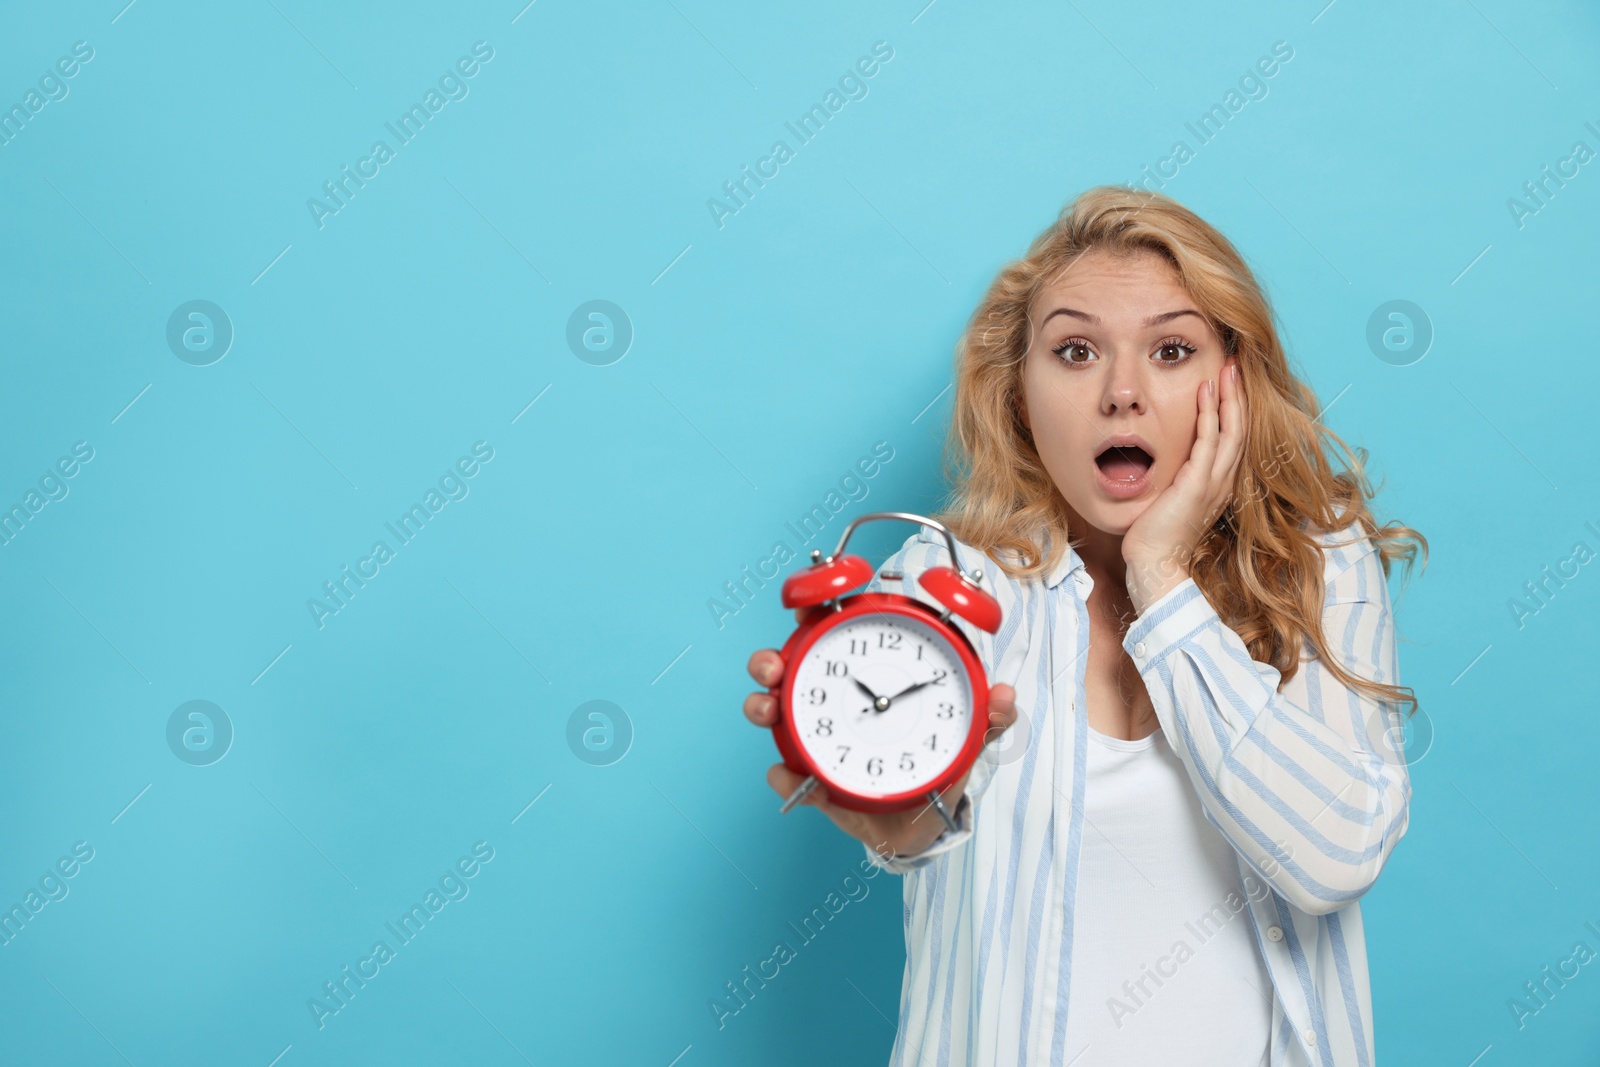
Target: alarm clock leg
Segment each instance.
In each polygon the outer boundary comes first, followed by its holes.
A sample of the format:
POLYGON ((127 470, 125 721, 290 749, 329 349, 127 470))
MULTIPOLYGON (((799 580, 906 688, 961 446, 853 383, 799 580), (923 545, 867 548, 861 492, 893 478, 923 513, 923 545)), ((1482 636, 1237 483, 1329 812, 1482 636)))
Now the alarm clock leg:
POLYGON ((780 814, 786 814, 795 806, 802 802, 819 785, 819 780, 814 776, 808 776, 785 801, 780 808, 780 814))
POLYGON ((938 791, 930 791, 927 795, 928 802, 937 812, 949 831, 956 832, 961 828, 943 801, 938 791))

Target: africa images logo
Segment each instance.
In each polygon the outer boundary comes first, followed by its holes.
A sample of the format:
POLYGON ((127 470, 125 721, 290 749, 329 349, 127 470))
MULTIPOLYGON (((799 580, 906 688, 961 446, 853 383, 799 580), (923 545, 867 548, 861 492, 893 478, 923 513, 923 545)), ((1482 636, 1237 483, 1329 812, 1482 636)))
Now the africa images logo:
POLYGON ((437 88, 429 86, 420 102, 415 102, 392 122, 386 122, 385 126, 395 140, 394 146, 381 139, 374 142, 368 155, 357 160, 353 172, 350 164, 342 164, 338 178, 323 183, 323 198, 309 197, 306 206, 318 230, 325 229, 327 217, 338 215, 367 183, 379 175, 382 167, 396 158, 398 149, 407 145, 420 134, 432 118, 442 112, 448 102, 465 100, 471 90, 467 82, 494 58, 494 48, 481 39, 472 46, 472 56, 462 56, 437 79, 437 88))
POLYGON ((471 456, 462 455, 437 481, 438 488, 428 487, 420 503, 415 503, 395 520, 384 524, 396 543, 391 547, 387 540, 379 539, 374 542, 368 555, 357 560, 354 572, 348 564, 343 564, 336 578, 323 582, 323 597, 314 596, 307 599, 307 608, 318 630, 325 628, 327 618, 335 616, 348 607, 362 589, 382 572, 382 568, 395 559, 399 548, 410 544, 449 502, 465 500, 470 493, 470 481, 495 457, 495 449, 487 441, 481 440, 472 445, 471 456))
POLYGON ((722 190, 727 200, 714 196, 707 199, 706 206, 717 229, 723 230, 726 219, 737 214, 753 200, 755 193, 780 174, 783 166, 796 158, 797 148, 807 145, 825 129, 830 120, 844 110, 847 103, 866 99, 870 89, 866 81, 877 75, 895 56, 894 48, 885 40, 879 40, 872 46, 871 55, 861 57, 837 79, 837 88, 828 88, 819 102, 814 104, 796 119, 783 124, 795 141, 794 148, 783 138, 775 140, 768 153, 757 160, 753 173, 749 164, 741 164, 739 177, 723 182, 722 190))
MULTIPOLYGON (((895 450, 887 440, 880 440, 873 445, 871 455, 859 457, 854 469, 849 469, 839 478, 836 489, 829 489, 821 501, 795 519, 784 523, 785 529, 802 548, 821 534, 832 518, 844 510, 847 502, 860 503, 870 494, 870 482, 895 456, 895 450)), ((775 540, 768 554, 756 563, 754 572, 749 564, 742 565, 739 576, 724 583, 722 597, 708 597, 707 608, 718 630, 725 628, 726 621, 754 601, 757 592, 781 573, 781 568, 799 553, 786 537, 775 540)))
POLYGON ((419 936, 448 904, 465 900, 470 892, 470 883, 495 856, 495 849, 486 841, 478 841, 472 846, 471 855, 463 855, 439 877, 436 888, 432 886, 397 919, 384 924, 395 944, 381 938, 375 941, 368 955, 358 960, 352 970, 351 964, 344 964, 334 978, 323 983, 322 993, 307 999, 307 1007, 318 1030, 325 1029, 326 1020, 341 1013, 369 983, 383 973, 383 969, 398 957, 399 950, 419 936))

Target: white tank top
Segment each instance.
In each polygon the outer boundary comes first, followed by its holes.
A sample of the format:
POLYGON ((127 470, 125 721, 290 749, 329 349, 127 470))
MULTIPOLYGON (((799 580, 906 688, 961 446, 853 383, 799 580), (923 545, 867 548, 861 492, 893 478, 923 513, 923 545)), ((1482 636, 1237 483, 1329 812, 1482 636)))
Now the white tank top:
MULTIPOLYGON (((1256 945, 1235 853, 1220 832, 1207 821, 1184 767, 1160 730, 1135 742, 1110 737, 1089 729, 1081 869, 1077 880, 1066 1054, 1071 1067, 1181 1062, 1192 1067, 1263 1067, 1269 1062, 1272 989, 1256 945)), ((1248 883, 1250 898, 1259 899, 1268 887, 1253 875, 1248 883)))

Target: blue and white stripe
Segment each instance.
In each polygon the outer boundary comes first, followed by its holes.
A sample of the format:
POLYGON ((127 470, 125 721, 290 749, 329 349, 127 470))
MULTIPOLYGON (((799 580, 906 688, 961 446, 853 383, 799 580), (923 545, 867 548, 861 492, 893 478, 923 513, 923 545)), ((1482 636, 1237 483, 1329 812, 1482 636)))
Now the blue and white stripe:
MULTIPOLYGON (((1248 902, 1253 931, 1272 981, 1271 1067, 1371 1067, 1374 1047, 1367 962, 1359 899, 1370 889, 1409 821, 1410 782, 1398 738, 1401 710, 1340 684, 1307 648, 1296 676, 1279 691, 1280 672, 1253 659, 1190 578, 1153 603, 1130 627, 1122 643, 1146 683, 1164 736, 1182 761, 1207 818, 1235 848, 1241 873, 1264 880, 1272 891, 1248 902)), ((960 622, 994 683, 1014 685, 1027 747, 1000 758, 995 745, 984 750, 956 813, 961 827, 916 856, 870 859, 904 877, 906 960, 893 1065, 1070 1064, 1085 1050, 1063 1048, 1072 983, 1071 946, 1083 827, 1087 718, 1084 712, 1091 578, 1072 548, 1044 580, 1016 581, 973 547, 958 542, 961 569, 983 568, 1004 612, 1001 632, 992 636, 960 622)), ((1354 523, 1324 538, 1324 633, 1346 671, 1381 682, 1399 681, 1392 612, 1378 550, 1354 523)), ((927 567, 948 563, 944 540, 923 529, 885 563, 869 589, 891 589, 931 602, 914 580, 927 567), (903 572, 905 582, 885 584, 885 572, 903 572)))

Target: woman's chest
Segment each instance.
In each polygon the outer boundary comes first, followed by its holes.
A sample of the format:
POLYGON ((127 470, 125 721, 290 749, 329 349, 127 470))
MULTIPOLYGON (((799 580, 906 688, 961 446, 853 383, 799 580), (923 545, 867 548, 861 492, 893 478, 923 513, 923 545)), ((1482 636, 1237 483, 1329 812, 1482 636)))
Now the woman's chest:
POLYGON ((1127 740, 1137 740, 1148 736, 1160 727, 1151 698, 1132 660, 1123 649, 1113 624, 1109 620, 1100 622, 1091 621, 1084 681, 1086 711, 1090 727, 1105 736, 1127 740))

